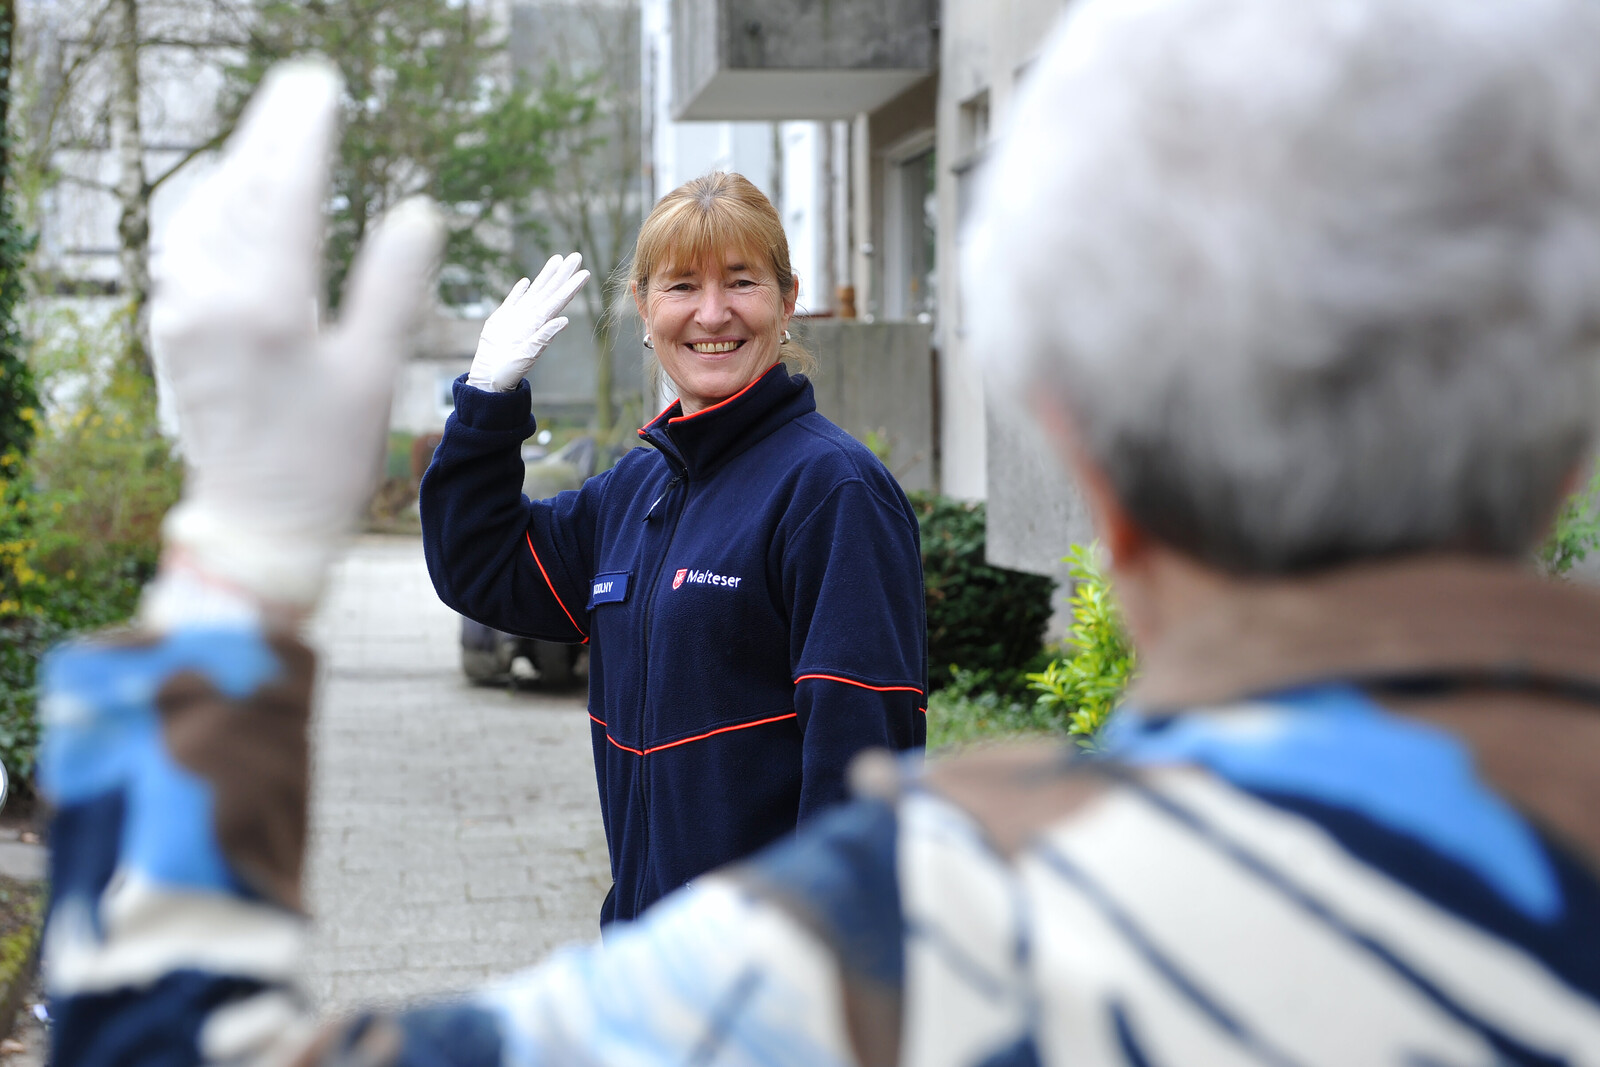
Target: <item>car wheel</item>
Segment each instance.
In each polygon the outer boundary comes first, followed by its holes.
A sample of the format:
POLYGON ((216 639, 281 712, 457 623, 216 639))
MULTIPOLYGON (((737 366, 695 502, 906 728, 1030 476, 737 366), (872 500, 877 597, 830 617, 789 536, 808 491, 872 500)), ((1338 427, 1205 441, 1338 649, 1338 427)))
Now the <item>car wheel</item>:
POLYGON ((576 677, 573 671, 573 651, 571 645, 544 641, 534 641, 532 651, 532 658, 542 683, 549 688, 569 688, 575 684, 576 677))
POLYGON ((506 679, 506 672, 499 662, 499 657, 495 652, 463 648, 461 652, 461 665, 463 673, 470 682, 479 685, 491 685, 504 683, 506 679))

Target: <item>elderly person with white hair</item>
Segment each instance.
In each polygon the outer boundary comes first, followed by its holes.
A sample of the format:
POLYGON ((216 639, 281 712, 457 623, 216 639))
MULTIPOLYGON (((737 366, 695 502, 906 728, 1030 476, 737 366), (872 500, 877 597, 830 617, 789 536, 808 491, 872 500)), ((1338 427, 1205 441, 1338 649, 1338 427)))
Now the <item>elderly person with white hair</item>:
POLYGON ((263 621, 214 636, 204 611, 219 598, 252 619, 248 557, 214 552, 158 585, 155 651, 89 646, 54 663, 45 782, 62 811, 47 964, 57 1010, 57 1064, 221 1061, 499 1066, 542 1063, 1141 1064, 1600 1063, 1600 599, 1525 573, 1523 563, 1585 459, 1593 430, 1600 301, 1600 6, 1590 0, 1080 0, 1045 49, 1010 120, 968 250, 972 336, 1078 476, 1100 531, 1145 671, 1095 759, 1029 747, 954 760, 916 776, 887 761, 857 767, 858 799, 739 867, 706 877, 610 938, 455 1002, 341 1019, 310 1044, 290 978, 298 849, 261 847, 293 801, 263 769, 304 767, 293 731, 246 733, 268 694, 292 707, 309 672, 291 637, 263 621), (182 817, 135 803, 174 761, 192 770, 182 817), (119 747, 136 719, 142 747, 119 747))

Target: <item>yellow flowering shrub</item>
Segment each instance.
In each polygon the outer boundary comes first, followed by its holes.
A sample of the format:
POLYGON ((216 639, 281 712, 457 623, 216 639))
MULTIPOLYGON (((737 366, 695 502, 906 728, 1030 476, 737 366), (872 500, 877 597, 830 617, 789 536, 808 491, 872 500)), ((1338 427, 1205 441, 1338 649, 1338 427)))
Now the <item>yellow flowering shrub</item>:
POLYGON ((140 590, 156 566, 161 518, 177 497, 182 470, 157 428, 154 384, 140 373, 108 365, 103 354, 115 350, 109 332, 70 321, 51 324, 49 345, 36 346, 32 360, 42 396, 71 398, 69 402, 23 411, 24 422, 36 432, 28 453, 12 447, 0 459, 0 757, 15 782, 24 786, 31 772, 37 732, 34 716, 34 680, 39 656, 64 637, 124 621, 134 610, 140 590), (66 381, 71 389, 52 388, 66 381))

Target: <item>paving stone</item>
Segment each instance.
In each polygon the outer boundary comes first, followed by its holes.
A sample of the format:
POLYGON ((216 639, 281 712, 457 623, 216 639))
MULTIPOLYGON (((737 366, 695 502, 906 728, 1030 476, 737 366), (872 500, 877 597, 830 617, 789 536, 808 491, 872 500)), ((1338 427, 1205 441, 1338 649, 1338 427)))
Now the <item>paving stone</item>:
POLYGON ((36 840, 24 841, 19 831, 0 831, 0 873, 14 879, 37 882, 45 879, 48 872, 48 849, 36 840))
POLYGON ((307 889, 317 922, 308 963, 308 986, 326 1010, 342 1014, 361 1004, 389 1004, 426 994, 459 991, 530 965, 556 944, 596 937, 599 907, 610 884, 582 695, 470 687, 459 671, 458 619, 432 595, 417 539, 364 538, 336 570, 334 583, 311 631, 321 653, 307 889))

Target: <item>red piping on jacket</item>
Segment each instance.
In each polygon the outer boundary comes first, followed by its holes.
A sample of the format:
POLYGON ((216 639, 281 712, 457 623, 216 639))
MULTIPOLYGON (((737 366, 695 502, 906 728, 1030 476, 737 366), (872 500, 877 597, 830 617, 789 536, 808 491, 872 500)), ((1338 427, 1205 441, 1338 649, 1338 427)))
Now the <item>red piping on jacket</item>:
POLYGON ((820 679, 843 683, 878 692, 908 691, 922 694, 922 690, 916 687, 904 686, 891 686, 883 687, 870 685, 838 676, 816 673, 799 676, 795 680, 796 686, 801 681, 809 679, 820 679))
POLYGON ((588 643, 588 636, 581 626, 577 623, 555 589, 531 541, 531 534, 525 531, 525 538, 531 553, 540 571, 557 602, 571 623, 583 638, 583 643, 588 643))
POLYGON ((669 424, 684 422, 701 416, 732 402, 752 388, 766 376, 781 360, 769 367, 743 388, 736 393, 716 403, 691 414, 678 416, 668 420, 669 424))
POLYGON ((658 414, 637 430, 637 432, 640 436, 644 436, 652 425, 658 421, 676 404, 680 403, 680 400, 675 399, 664 407, 658 414))
MULTIPOLYGON (((636 755, 643 756, 708 738, 715 735, 791 719, 797 718, 796 711, 751 722, 732 725, 715 729, 702 734, 646 748, 642 750, 621 744, 607 733, 606 738, 609 743, 622 750, 636 755)), ((606 723, 589 713, 591 720, 602 727, 606 727, 606 723)))

